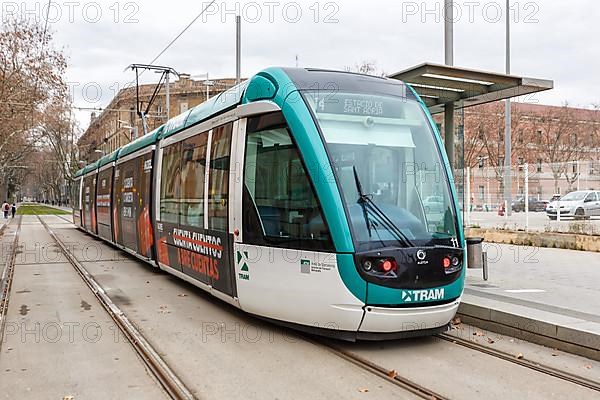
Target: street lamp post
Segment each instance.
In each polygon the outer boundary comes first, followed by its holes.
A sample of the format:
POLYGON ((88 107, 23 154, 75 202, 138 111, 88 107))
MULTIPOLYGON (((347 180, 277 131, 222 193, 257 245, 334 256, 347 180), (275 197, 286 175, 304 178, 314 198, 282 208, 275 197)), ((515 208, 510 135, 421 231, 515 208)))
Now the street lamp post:
POLYGON ((203 82, 206 86, 206 101, 208 101, 210 97, 210 93, 209 91, 211 87, 215 85, 215 82, 208 79, 208 73, 207 75, 207 79, 203 82))
MULTIPOLYGON (((453 59, 453 0, 444 0, 444 56, 445 64, 451 66, 454 64, 453 59)), ((454 168, 454 112, 455 108, 453 102, 449 102, 444 105, 444 140, 446 153, 450 163, 451 168, 454 168)))
POLYGON ((192 78, 204 78, 204 80, 202 83, 206 86, 206 90, 205 101, 208 101, 210 97, 210 88, 216 85, 216 82, 209 79, 209 74, 208 72, 204 74, 200 74, 192 76, 192 78))
POLYGON ((487 210, 491 210, 491 196, 490 189, 489 176, 489 172, 487 168, 485 168, 485 164, 483 162, 488 159, 489 159, 489 156, 478 156, 478 161, 485 170, 486 181, 487 203, 487 210))
POLYGON ((580 188, 580 161, 578 160, 576 160, 576 166, 577 172, 576 170, 577 178, 577 189, 579 192, 580 188))
POLYGON ((241 84, 241 42, 242 38, 241 29, 241 16, 239 15, 235 18, 236 24, 236 84, 241 84))
POLYGON ((129 125, 129 123, 125 121, 119 120, 118 121, 119 123, 121 128, 126 129, 130 131, 130 134, 129 141, 133 141, 133 140, 137 139, 137 127, 129 125))
MULTIPOLYGON (((504 176, 504 194, 506 205, 506 211, 509 216, 512 211, 510 207, 511 201, 512 181, 511 176, 511 160, 512 156, 511 139, 511 104, 510 99, 505 99, 505 146, 504 169, 505 167, 504 176)), ((505 47, 506 53, 506 74, 510 75, 510 11, 509 0, 506 0, 506 43, 505 47)))

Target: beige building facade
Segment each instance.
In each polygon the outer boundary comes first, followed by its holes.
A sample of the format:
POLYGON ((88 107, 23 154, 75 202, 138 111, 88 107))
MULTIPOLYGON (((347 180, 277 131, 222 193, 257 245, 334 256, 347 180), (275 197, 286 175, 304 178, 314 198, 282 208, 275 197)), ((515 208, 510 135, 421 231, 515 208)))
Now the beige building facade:
MULTIPOLYGON (((136 86, 122 89, 106 108, 98 115, 93 112, 89 126, 78 142, 79 153, 80 159, 89 163, 95 161, 101 157, 112 152, 144 134, 143 125, 141 119, 137 114, 136 98, 136 86)), ((170 112, 167 116, 166 103, 166 89, 164 84, 160 89, 147 114, 148 131, 158 128, 168 120, 194 107, 210 98, 235 85, 235 79, 219 79, 208 82, 204 80, 195 80, 186 74, 181 74, 178 80, 170 84, 170 112)), ((140 109, 145 110, 156 87, 156 84, 145 84, 139 86, 140 109)))

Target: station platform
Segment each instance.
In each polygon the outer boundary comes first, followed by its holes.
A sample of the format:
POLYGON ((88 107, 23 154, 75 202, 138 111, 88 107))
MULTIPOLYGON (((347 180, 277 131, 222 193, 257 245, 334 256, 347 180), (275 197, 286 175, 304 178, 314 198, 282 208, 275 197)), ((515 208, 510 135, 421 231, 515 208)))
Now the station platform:
POLYGON ((484 282, 481 269, 469 269, 463 300, 459 312, 462 321, 492 331, 587 357, 600 361, 600 253, 486 243, 483 249, 488 252, 489 280, 484 282))

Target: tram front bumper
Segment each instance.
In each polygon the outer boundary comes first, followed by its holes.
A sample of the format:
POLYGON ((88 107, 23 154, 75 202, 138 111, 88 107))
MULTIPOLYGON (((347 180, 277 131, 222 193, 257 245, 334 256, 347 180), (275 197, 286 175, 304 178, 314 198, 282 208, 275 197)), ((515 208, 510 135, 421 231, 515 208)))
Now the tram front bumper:
POLYGON ((391 308, 366 306, 365 311, 365 316, 358 332, 387 333, 427 331, 446 326, 455 316, 460 303, 460 298, 449 303, 440 305, 419 307, 403 308, 391 308))

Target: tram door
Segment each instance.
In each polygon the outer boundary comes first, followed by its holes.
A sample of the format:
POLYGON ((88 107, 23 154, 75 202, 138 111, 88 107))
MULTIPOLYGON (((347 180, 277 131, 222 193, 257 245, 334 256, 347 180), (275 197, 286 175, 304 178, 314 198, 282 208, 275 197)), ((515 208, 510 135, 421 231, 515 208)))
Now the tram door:
POLYGON ((113 167, 112 164, 103 168, 98 174, 98 184, 96 194, 97 221, 98 235, 102 238, 108 241, 113 241, 112 231, 111 210, 111 198, 113 171, 113 167))
POLYGON ((83 178, 83 225, 86 230, 93 233, 97 233, 96 226, 97 228, 96 213, 96 179, 97 173, 93 173, 88 175, 83 178))
POLYGON ((150 218, 150 200, 153 148, 148 148, 138 155, 126 157, 115 166, 113 198, 113 230, 116 243, 125 247, 143 257, 148 259, 152 257, 153 233, 150 218))
POLYGON ((240 232, 236 236, 234 249, 239 300, 242 309, 265 316, 318 327, 327 327, 331 321, 337 321, 339 329, 354 330, 358 328, 362 314, 361 304, 344 288, 337 270, 337 260, 329 231, 324 219, 322 210, 309 176, 310 166, 306 165, 289 128, 281 112, 274 112, 241 120, 236 139, 238 162, 243 165, 242 173, 235 174, 236 192, 233 226, 240 232), (340 318, 338 305, 346 305, 349 310, 346 317, 340 318))
POLYGON ((233 240, 229 225, 230 179, 230 164, 233 123, 229 123, 219 127, 187 137, 174 143, 167 142, 162 149, 159 203, 159 218, 157 222, 157 246, 159 262, 187 275, 227 295, 235 297, 236 293, 231 257, 233 240))
POLYGON ((74 225, 79 227, 82 226, 82 215, 81 204, 82 184, 83 178, 80 178, 73 181, 72 186, 71 202, 73 209, 73 221, 74 225))

